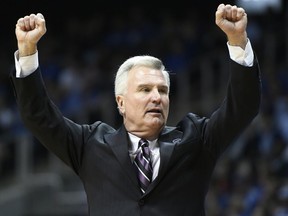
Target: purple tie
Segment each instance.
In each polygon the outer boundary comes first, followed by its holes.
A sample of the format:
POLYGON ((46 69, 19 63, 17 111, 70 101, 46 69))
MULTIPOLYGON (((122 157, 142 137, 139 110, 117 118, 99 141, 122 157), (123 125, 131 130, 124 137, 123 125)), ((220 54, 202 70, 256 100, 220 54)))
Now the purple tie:
POLYGON ((137 169, 137 174, 139 182, 140 188, 143 194, 144 194, 147 188, 151 182, 152 180, 152 173, 153 173, 152 169, 152 165, 150 157, 150 153, 149 149, 148 142, 147 140, 142 139, 139 142, 139 146, 137 147, 141 149, 140 150, 135 158, 134 163, 137 169))

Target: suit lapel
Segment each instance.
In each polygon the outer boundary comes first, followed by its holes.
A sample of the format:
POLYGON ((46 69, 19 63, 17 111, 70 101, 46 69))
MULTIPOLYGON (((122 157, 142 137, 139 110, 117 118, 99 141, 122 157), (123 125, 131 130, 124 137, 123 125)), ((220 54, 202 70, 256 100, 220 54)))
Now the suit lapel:
POLYGON ((177 130, 174 130, 177 128, 173 127, 165 127, 158 140, 160 149, 160 163, 159 172, 157 177, 154 182, 153 187, 161 180, 167 171, 168 166, 169 168, 169 163, 176 144, 180 142, 182 137, 183 133, 177 130))
MULTIPOLYGON (((136 191, 139 193, 139 187, 137 177, 135 173, 135 169, 131 161, 129 154, 128 145, 129 147, 129 141, 127 132, 123 124, 117 131, 111 134, 105 135, 105 140, 111 148, 115 156, 125 172, 135 186, 136 191)), ((160 149, 160 163, 159 172, 157 177, 152 183, 144 195, 144 196, 148 194, 158 183, 162 179, 166 172, 169 166, 169 162, 176 144, 181 141, 182 132, 175 130, 177 128, 171 127, 165 127, 160 136, 158 140, 160 149)))
POLYGON ((129 142, 128 135, 126 131, 124 126, 122 126, 114 133, 105 135, 105 140, 111 148, 116 158, 121 165, 123 170, 125 171, 128 176, 135 186, 137 186, 137 190, 139 188, 137 178, 135 173, 135 169, 131 161, 131 159, 129 155, 129 149, 128 151, 129 142))

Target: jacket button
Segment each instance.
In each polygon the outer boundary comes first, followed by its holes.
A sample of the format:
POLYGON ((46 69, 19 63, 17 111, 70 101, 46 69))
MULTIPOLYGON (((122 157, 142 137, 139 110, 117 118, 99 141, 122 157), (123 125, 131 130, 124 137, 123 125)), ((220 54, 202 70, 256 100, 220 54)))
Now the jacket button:
POLYGON ((138 206, 143 206, 145 204, 145 200, 141 199, 140 199, 138 203, 140 205, 138 206))

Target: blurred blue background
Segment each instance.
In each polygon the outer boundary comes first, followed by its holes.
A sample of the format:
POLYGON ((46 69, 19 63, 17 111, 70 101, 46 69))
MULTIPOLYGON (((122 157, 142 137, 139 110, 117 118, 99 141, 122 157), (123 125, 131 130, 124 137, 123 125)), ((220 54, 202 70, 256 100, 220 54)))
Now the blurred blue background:
POLYGON ((14 67, 14 53, 17 48, 15 33, 15 25, 18 18, 27 14, 41 12, 46 17, 47 32, 38 45, 40 62, 43 74, 50 96, 66 116, 80 123, 91 123, 100 119, 116 127, 120 126, 122 120, 117 111, 113 93, 114 75, 119 65, 130 56, 142 54, 150 54, 161 58, 171 74, 171 103, 169 125, 174 125, 188 111, 209 116, 221 101, 226 90, 228 53, 225 36, 215 24, 215 12, 219 3, 236 4, 243 7, 248 14, 248 34, 261 65, 263 88, 263 95, 260 114, 220 160, 215 170, 207 198, 207 216, 288 216, 288 67, 287 63, 288 39, 288 6, 286 0, 261 0, 215 1, 207 0, 186 2, 182 1, 173 2, 97 1, 36 1, 12 0, 1 2, 0 27, 0 186, 0 216, 87 216, 86 198, 81 183, 76 175, 43 147, 25 128, 20 120, 8 75, 14 67))

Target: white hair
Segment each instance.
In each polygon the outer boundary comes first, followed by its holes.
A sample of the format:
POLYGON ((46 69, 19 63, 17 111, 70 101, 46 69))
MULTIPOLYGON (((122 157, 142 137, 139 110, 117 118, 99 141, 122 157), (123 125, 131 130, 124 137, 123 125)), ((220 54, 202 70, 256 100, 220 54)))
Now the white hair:
POLYGON ((127 89, 127 84, 128 74, 131 69, 137 66, 143 66, 162 71, 164 77, 168 86, 168 92, 169 94, 170 84, 170 79, 168 71, 165 70, 165 66, 163 64, 161 60, 155 57, 147 55, 142 55, 140 56, 136 56, 128 58, 119 68, 116 74, 114 85, 114 89, 115 97, 118 95, 122 95, 126 93, 127 89))

